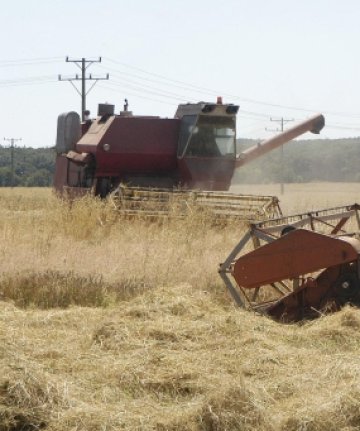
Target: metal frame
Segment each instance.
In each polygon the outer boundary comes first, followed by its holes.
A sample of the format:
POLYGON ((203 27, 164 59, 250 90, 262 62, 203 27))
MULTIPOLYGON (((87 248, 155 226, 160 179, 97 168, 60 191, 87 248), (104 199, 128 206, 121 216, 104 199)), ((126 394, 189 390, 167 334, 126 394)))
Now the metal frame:
POLYGON ((139 216, 150 217, 169 216, 174 213, 179 216, 184 216, 190 213, 194 209, 199 208, 207 211, 218 219, 228 220, 231 219, 248 220, 250 219, 257 220, 265 218, 278 217, 282 215, 278 198, 274 196, 262 196, 237 194, 229 192, 206 191, 179 189, 153 188, 133 187, 120 184, 116 190, 109 196, 114 206, 119 210, 120 214, 127 216, 139 216), (176 208, 176 211, 170 211, 176 208))
POLYGON ((302 281, 298 279, 279 282, 269 285, 256 288, 250 297, 241 286, 237 285, 233 277, 233 266, 239 256, 244 254, 244 249, 251 240, 254 249, 260 247, 266 243, 270 243, 280 237, 283 229, 289 226, 306 229, 333 236, 352 236, 359 235, 360 229, 360 205, 356 203, 350 205, 325 209, 271 219, 249 224, 249 228, 225 260, 220 266, 218 272, 225 284, 237 306, 254 309, 259 309, 267 303, 258 299, 262 288, 271 289, 278 299, 293 291, 298 285, 302 281), (356 231, 352 232, 346 229, 353 220, 356 225, 356 231))

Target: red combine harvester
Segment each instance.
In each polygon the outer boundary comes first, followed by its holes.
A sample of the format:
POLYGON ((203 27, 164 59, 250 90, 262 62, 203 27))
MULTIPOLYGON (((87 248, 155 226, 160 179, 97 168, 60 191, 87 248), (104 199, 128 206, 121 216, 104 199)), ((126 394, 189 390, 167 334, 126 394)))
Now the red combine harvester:
POLYGON ((324 125, 324 116, 317 115, 290 129, 247 150, 240 154, 236 154, 236 117, 239 107, 232 104, 223 104, 220 97, 217 103, 191 103, 179 105, 173 119, 145 116, 134 116, 127 109, 116 116, 113 104, 99 104, 97 119, 80 123, 80 116, 74 112, 62 113, 58 119, 56 147, 57 152, 54 185, 58 192, 77 196, 89 193, 102 197, 110 196, 121 211, 129 214, 143 213, 149 215, 167 214, 175 199, 184 212, 190 203, 207 208, 218 215, 246 218, 273 217, 281 215, 277 198, 272 196, 262 196, 240 195, 228 192, 235 169, 272 150, 306 132, 319 133, 324 125))

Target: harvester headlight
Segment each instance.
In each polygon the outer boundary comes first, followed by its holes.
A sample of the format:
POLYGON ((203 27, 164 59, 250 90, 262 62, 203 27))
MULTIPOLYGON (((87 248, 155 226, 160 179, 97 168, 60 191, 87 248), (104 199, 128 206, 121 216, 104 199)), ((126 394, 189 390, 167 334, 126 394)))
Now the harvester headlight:
POLYGON ((208 113, 212 112, 215 108, 215 105, 213 104, 207 104, 202 108, 202 112, 204 113, 208 113))
POLYGON ((108 152, 110 149, 110 145, 107 143, 106 142, 103 146, 104 151, 108 152))
POLYGON ((239 107, 240 106, 234 105, 228 105, 226 109, 226 113, 229 114, 237 114, 239 107))

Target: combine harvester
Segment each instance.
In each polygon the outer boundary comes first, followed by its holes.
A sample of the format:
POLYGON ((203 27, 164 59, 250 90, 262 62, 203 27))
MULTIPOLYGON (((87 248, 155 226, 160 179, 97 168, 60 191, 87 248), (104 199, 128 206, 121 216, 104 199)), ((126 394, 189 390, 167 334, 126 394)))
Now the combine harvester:
POLYGON ((278 321, 289 323, 319 316, 325 312, 337 311, 345 304, 360 306, 360 242, 359 238, 360 224, 360 205, 354 204, 349 206, 333 208, 253 223, 227 258, 220 266, 219 273, 237 305, 263 313, 278 321), (249 245, 254 248, 249 252, 249 245))
POLYGON ((234 170, 306 132, 319 133, 324 125, 324 116, 317 115, 292 128, 249 149, 240 154, 236 154, 236 117, 239 107, 232 104, 224 104, 219 97, 217 103, 191 103, 179 105, 174 119, 145 116, 134 116, 125 108, 116 116, 114 105, 100 104, 97 118, 80 123, 80 116, 73 111, 58 116, 56 148, 57 153, 54 184, 56 191, 72 196, 79 196, 89 193, 103 198, 109 196, 121 213, 128 215, 141 214, 147 216, 168 215, 175 206, 177 214, 184 214, 194 207, 208 210, 217 217, 258 220, 262 218, 277 217, 281 215, 278 199, 273 196, 241 195, 229 192, 234 170))

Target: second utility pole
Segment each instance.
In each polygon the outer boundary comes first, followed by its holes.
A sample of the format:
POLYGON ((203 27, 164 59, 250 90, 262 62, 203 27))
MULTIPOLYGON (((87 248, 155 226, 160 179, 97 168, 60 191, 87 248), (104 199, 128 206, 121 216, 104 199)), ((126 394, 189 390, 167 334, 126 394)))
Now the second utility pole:
MULTIPOLYGON (((282 144, 281 147, 281 163, 280 161, 281 169, 281 194, 284 194, 284 171, 283 173, 284 165, 284 149, 282 144)), ((284 123, 294 121, 294 119, 285 119, 282 117, 278 119, 276 119, 270 118, 270 121, 277 122, 281 123, 280 124, 280 131, 283 132, 284 130, 284 123)))
POLYGON ((69 78, 64 78, 59 74, 58 78, 59 81, 69 81, 81 97, 81 117, 83 122, 85 114, 86 106, 86 96, 94 86, 98 80, 109 80, 109 73, 104 77, 94 77, 90 74, 86 77, 86 71, 89 66, 94 63, 101 63, 101 57, 97 60, 88 60, 84 58, 77 60, 70 60, 69 57, 66 57, 66 62, 71 62, 76 64, 80 68, 81 72, 81 78, 76 73, 75 77, 69 78), (86 91, 86 86, 85 82, 88 80, 95 81, 88 91, 86 91), (73 81, 81 81, 81 93, 78 89, 73 83, 73 81))
POLYGON ((11 156, 11 176, 10 183, 12 189, 14 185, 14 154, 15 142, 20 141, 23 139, 21 138, 5 138, 4 136, 4 140, 10 142, 11 156))

